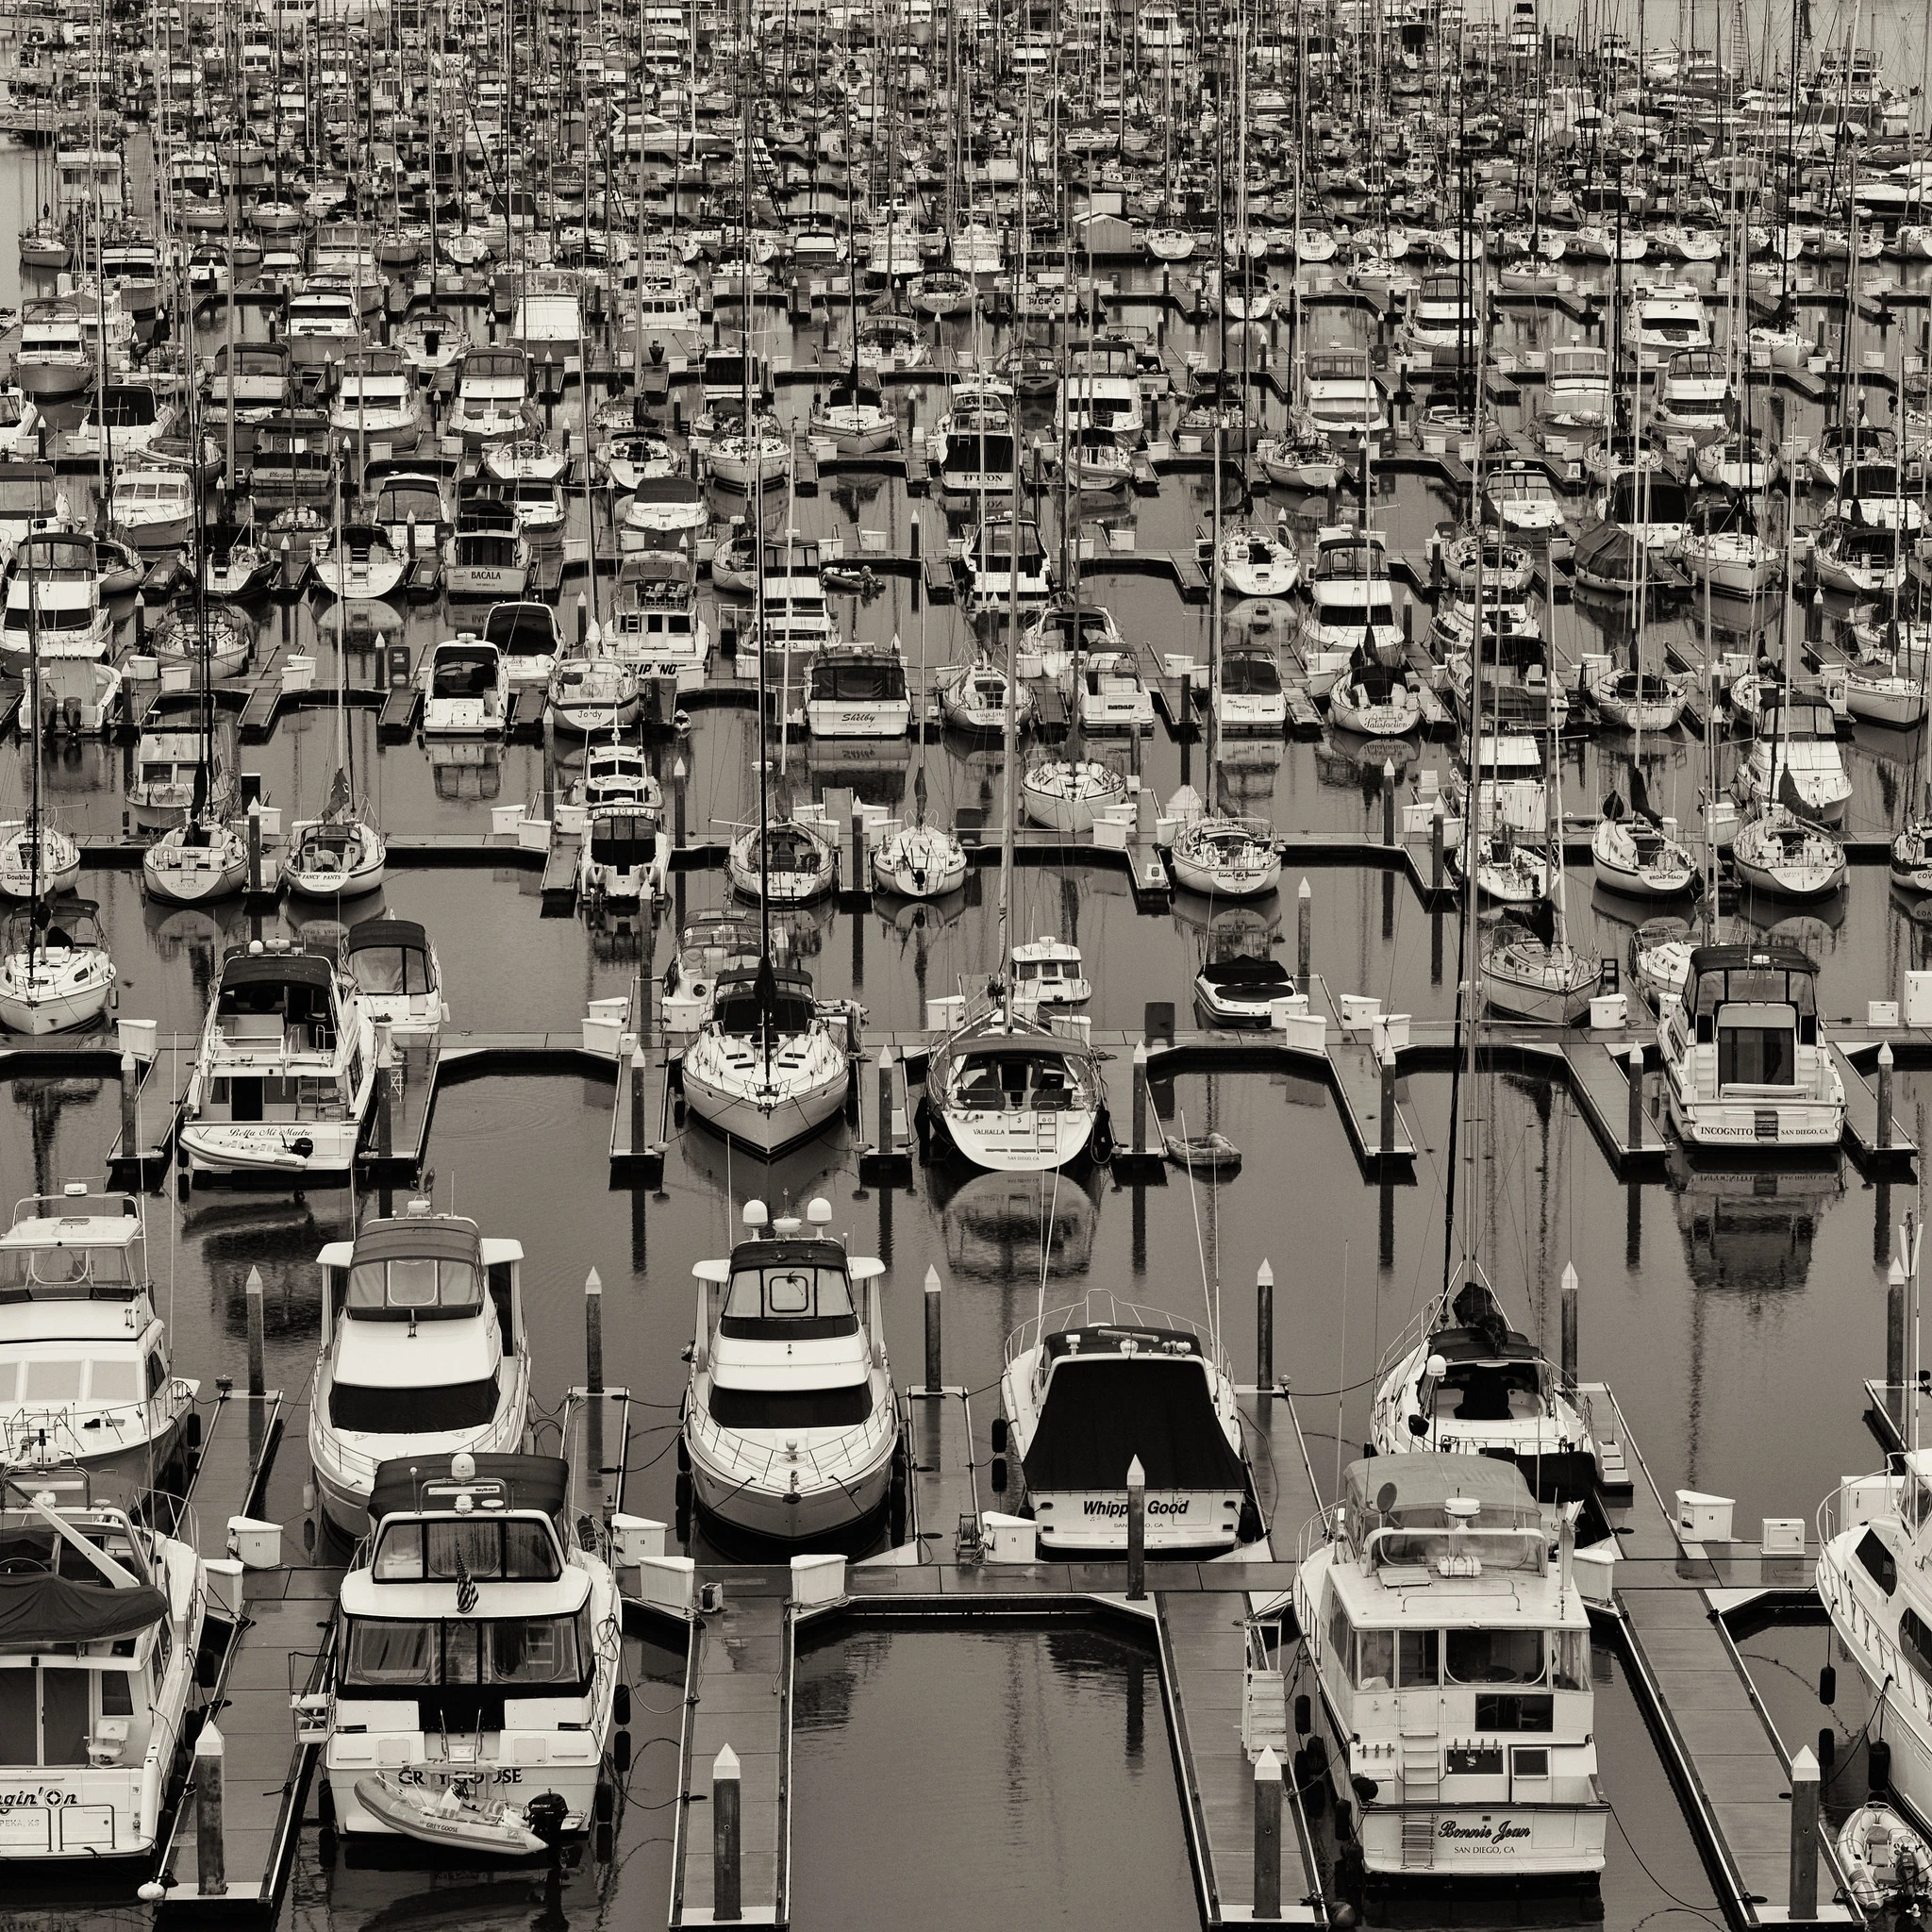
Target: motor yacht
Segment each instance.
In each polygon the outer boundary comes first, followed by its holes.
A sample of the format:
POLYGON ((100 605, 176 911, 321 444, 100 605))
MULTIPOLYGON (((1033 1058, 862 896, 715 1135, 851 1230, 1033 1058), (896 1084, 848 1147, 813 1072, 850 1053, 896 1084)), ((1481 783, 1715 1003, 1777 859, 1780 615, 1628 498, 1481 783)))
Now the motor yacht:
POLYGON ((350 1170, 374 1094, 375 1068, 375 1029, 355 983, 328 958, 288 941, 252 941, 224 956, 184 1101, 177 1140, 192 1174, 204 1175, 343 1174, 350 1170))
POLYGON ((1292 1600, 1316 1680, 1321 1758, 1338 1803, 1350 1806, 1362 1864, 1372 1889, 1424 1878, 1526 1885, 1566 1880, 1593 1894, 1604 1864, 1608 1812, 1598 1776, 1590 1617, 1573 1573, 1574 1523, 1567 1510, 1555 1537, 1518 1466, 1482 1454, 1376 1456, 1349 1465, 1337 1505, 1312 1521, 1303 1536, 1292 1600))
POLYGON ((1041 1557, 1077 1560, 1119 1557, 1126 1548, 1129 1469, 1138 1460, 1145 1482, 1145 1550, 1163 1557, 1216 1557, 1258 1533, 1258 1525, 1231 1366, 1210 1330, 1160 1310, 1116 1303, 1112 1295, 1095 1291, 1081 1303, 1038 1314, 1007 1341, 993 1441, 1009 1452, 1022 1491, 1007 1503, 1037 1524, 1041 1557))
POLYGON ((1666 1103, 1677 1135, 1690 1147, 1837 1149, 1846 1111, 1843 1085, 1821 1025, 1817 998, 1818 968, 1801 950, 1785 941, 1757 941, 1693 948, 1683 997, 1668 1005, 1657 1031, 1666 1103))
POLYGON ((323 1817, 351 1840, 410 1839, 461 1857, 529 1857, 588 1834, 619 1774, 611 1758, 613 1729, 630 1715, 622 1648, 622 1610, 607 1542, 591 1519, 569 1520, 570 1472, 560 1457, 484 1450, 445 1452, 423 1446, 381 1464, 365 1497, 371 1531, 341 1584, 338 1624, 322 1690, 295 1700, 300 1736, 322 1745, 323 1817))
POLYGON ((0 1766, 0 1848, 16 1889, 33 1873, 56 1862, 95 1873, 108 1861, 151 1860, 181 1774, 208 1598, 202 1561, 191 1541, 163 1532, 96 1491, 84 1469, 30 1469, 0 1474, 0 1546, 6 1550, 7 1622, 0 1639, 0 1732, 9 1746, 0 1766))
POLYGON ((682 1420, 680 1454, 698 1509, 714 1524, 761 1541, 823 1548, 863 1530, 890 1503, 900 1445, 899 1413, 885 1347, 882 1261, 849 1255, 829 1233, 831 1204, 817 1197, 805 1209, 808 1233, 791 1217, 768 1224, 763 1203, 748 1201, 743 1211, 748 1235, 727 1257, 698 1261, 696 1327, 682 1420))
POLYGON ((379 1519, 371 1502, 381 1465, 392 1459, 423 1462, 457 1453, 514 1453, 525 1445, 530 1370, 522 1283, 523 1247, 516 1240, 483 1237, 475 1221, 434 1211, 420 1198, 397 1217, 367 1221, 353 1241, 329 1242, 317 1257, 323 1278, 323 1337, 310 1394, 308 1443, 324 1513, 345 1535, 359 1540, 379 1519))
POLYGON ((167 1329, 157 1311, 140 1204, 133 1195, 91 1193, 85 1182, 75 1182, 57 1195, 25 1197, 15 1205, 10 1224, 0 1238, 0 1463, 13 1470, 68 1464, 127 1482, 137 1496, 152 1489, 189 1437, 199 1437, 192 1408, 199 1384, 172 1374, 167 1329))

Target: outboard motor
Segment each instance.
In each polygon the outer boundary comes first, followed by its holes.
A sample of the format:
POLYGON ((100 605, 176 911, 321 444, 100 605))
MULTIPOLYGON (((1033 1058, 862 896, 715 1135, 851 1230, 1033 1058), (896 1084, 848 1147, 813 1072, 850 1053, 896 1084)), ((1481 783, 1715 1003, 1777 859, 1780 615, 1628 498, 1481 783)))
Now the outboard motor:
POLYGON ((542 1791, 533 1797, 525 1808, 525 1821, 530 1830, 547 1844, 554 1847, 560 1841, 566 1814, 566 1806, 563 1797, 556 1791, 542 1791))

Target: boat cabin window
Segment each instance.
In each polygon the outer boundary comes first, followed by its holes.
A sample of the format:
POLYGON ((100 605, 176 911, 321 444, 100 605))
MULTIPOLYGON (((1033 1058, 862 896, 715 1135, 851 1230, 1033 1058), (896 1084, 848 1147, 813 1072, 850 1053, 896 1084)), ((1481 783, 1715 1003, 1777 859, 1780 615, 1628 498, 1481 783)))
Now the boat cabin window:
POLYGON ((1543 1678, 1543 1637, 1541 1631, 1511 1628, 1464 1628, 1448 1630, 1444 1649, 1448 1682, 1455 1684, 1539 1684, 1543 1678))
MULTIPOLYGON (((758 1036, 764 1024, 755 983, 742 979, 727 988, 721 986, 714 999, 713 1016, 722 1033, 747 1038, 758 1036)), ((817 1018, 816 1007, 809 995, 779 984, 771 1005, 769 1026, 774 1040, 808 1033, 817 1018)))
POLYGON ((713 1384, 708 1406, 712 1419, 722 1426, 737 1429, 791 1430, 858 1427, 872 1415, 873 1404, 869 1384, 863 1381, 842 1387, 780 1390, 730 1388, 713 1384))
POLYGON ((593 821, 590 855, 593 864, 629 871, 646 868, 655 862, 657 847, 656 821, 648 815, 638 814, 593 821))
POLYGON ((376 1582, 455 1581, 463 1571, 475 1580, 556 1581, 562 1573, 556 1542, 547 1523, 526 1517, 392 1522, 384 1526, 375 1555, 373 1573, 376 1582))
POLYGON ((1273 656, 1257 652, 1233 652, 1224 658, 1221 682, 1224 696, 1274 696, 1281 694, 1283 688, 1279 667, 1273 656))
POLYGON ((351 1262, 345 1308, 352 1314, 385 1312, 457 1317, 475 1313, 483 1304, 481 1274, 474 1259, 434 1255, 399 1255, 372 1260, 351 1262))
POLYGON ((906 696, 906 681, 903 667, 888 659, 861 659, 812 665, 810 673, 811 697, 814 701, 866 704, 900 701, 906 696))
POLYGON ((1901 1614, 1898 1636, 1900 1649, 1906 1659, 1922 1677, 1932 1682, 1932 1629, 1910 1609, 1907 1607, 1901 1614))
POLYGON ((787 1258, 769 1264, 741 1265, 733 1270, 720 1319, 720 1333, 729 1338, 751 1339, 781 1335, 786 1341, 842 1337, 858 1333, 858 1319, 849 1280, 842 1268, 787 1258))
MULTIPOLYGON (((1812 973, 1769 964, 1703 970, 1696 980, 1694 999, 1697 1041, 1703 1045, 1717 1042, 1721 1020, 1726 1027, 1766 1026, 1774 1012, 1785 1028, 1795 1026, 1800 1044, 1816 1044, 1815 981, 1812 973)), ((1747 1074, 1723 1076, 1743 1079, 1747 1074)))
POLYGON ((575 1687, 587 1680, 594 1661, 587 1610, 575 1615, 480 1620, 350 1618, 341 1688, 347 1696, 439 1687, 575 1687))
POLYGON ((85 1357, 39 1356, 23 1349, 0 1350, 0 1403, 15 1402, 29 1406, 90 1403, 95 1405, 133 1405, 141 1399, 139 1357, 134 1356, 85 1357))
POLYGON ((1896 1560, 1891 1551, 1874 1530, 1868 1528, 1857 1548, 1856 1553, 1861 1564, 1889 1597, 1894 1592, 1897 1583, 1896 1560))
POLYGON ((438 1433, 481 1428, 493 1422, 498 1404, 498 1380, 493 1374, 473 1381, 404 1388, 332 1382, 329 1399, 330 1423, 338 1430, 359 1434, 438 1433))

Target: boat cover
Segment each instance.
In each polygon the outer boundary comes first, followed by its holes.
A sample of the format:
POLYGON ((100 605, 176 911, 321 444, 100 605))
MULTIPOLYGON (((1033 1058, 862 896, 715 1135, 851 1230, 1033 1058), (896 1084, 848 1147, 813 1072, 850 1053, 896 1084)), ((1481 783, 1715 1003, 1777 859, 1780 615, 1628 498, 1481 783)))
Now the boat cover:
POLYGON ((1138 1456, 1150 1491, 1243 1488, 1246 1474, 1212 1407, 1203 1363, 1197 1353, 1124 1356, 1111 1352, 1061 1357, 1054 1367, 1038 1429, 1023 1459, 1029 1492, 1124 1491, 1129 1465, 1138 1456))
MULTIPOLYGON (((539 1455, 475 1452, 475 1482, 506 1484, 514 1508, 539 1510, 554 1519, 562 1509, 566 1497, 569 1467, 561 1457, 539 1455)), ((447 1457, 426 1456, 385 1460, 376 1469, 369 1511, 372 1524, 391 1513, 415 1514, 421 1507, 439 1508, 446 1507, 435 1498, 419 1503, 419 1483, 445 1484, 451 1480, 447 1457)))
POLYGON ((108 1641, 136 1634, 160 1622, 168 1613, 168 1601, 160 1591, 146 1585, 122 1589, 36 1571, 0 1574, 0 1650, 17 1653, 108 1641))

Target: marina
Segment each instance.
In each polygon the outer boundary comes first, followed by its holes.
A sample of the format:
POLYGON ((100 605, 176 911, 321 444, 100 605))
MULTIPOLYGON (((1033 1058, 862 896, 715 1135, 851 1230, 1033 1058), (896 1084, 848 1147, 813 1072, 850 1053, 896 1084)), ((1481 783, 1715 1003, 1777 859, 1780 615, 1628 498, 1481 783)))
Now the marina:
POLYGON ((0 564, 0 1836, 8 1928, 866 1925, 1917 1927, 1932 1916, 1932 1486, 1919 1298, 1932 1059, 1932 39, 1922 0, 1618 11, 1538 0, 1271 1, 648 0, 61 5, 1 10, 0 564))

